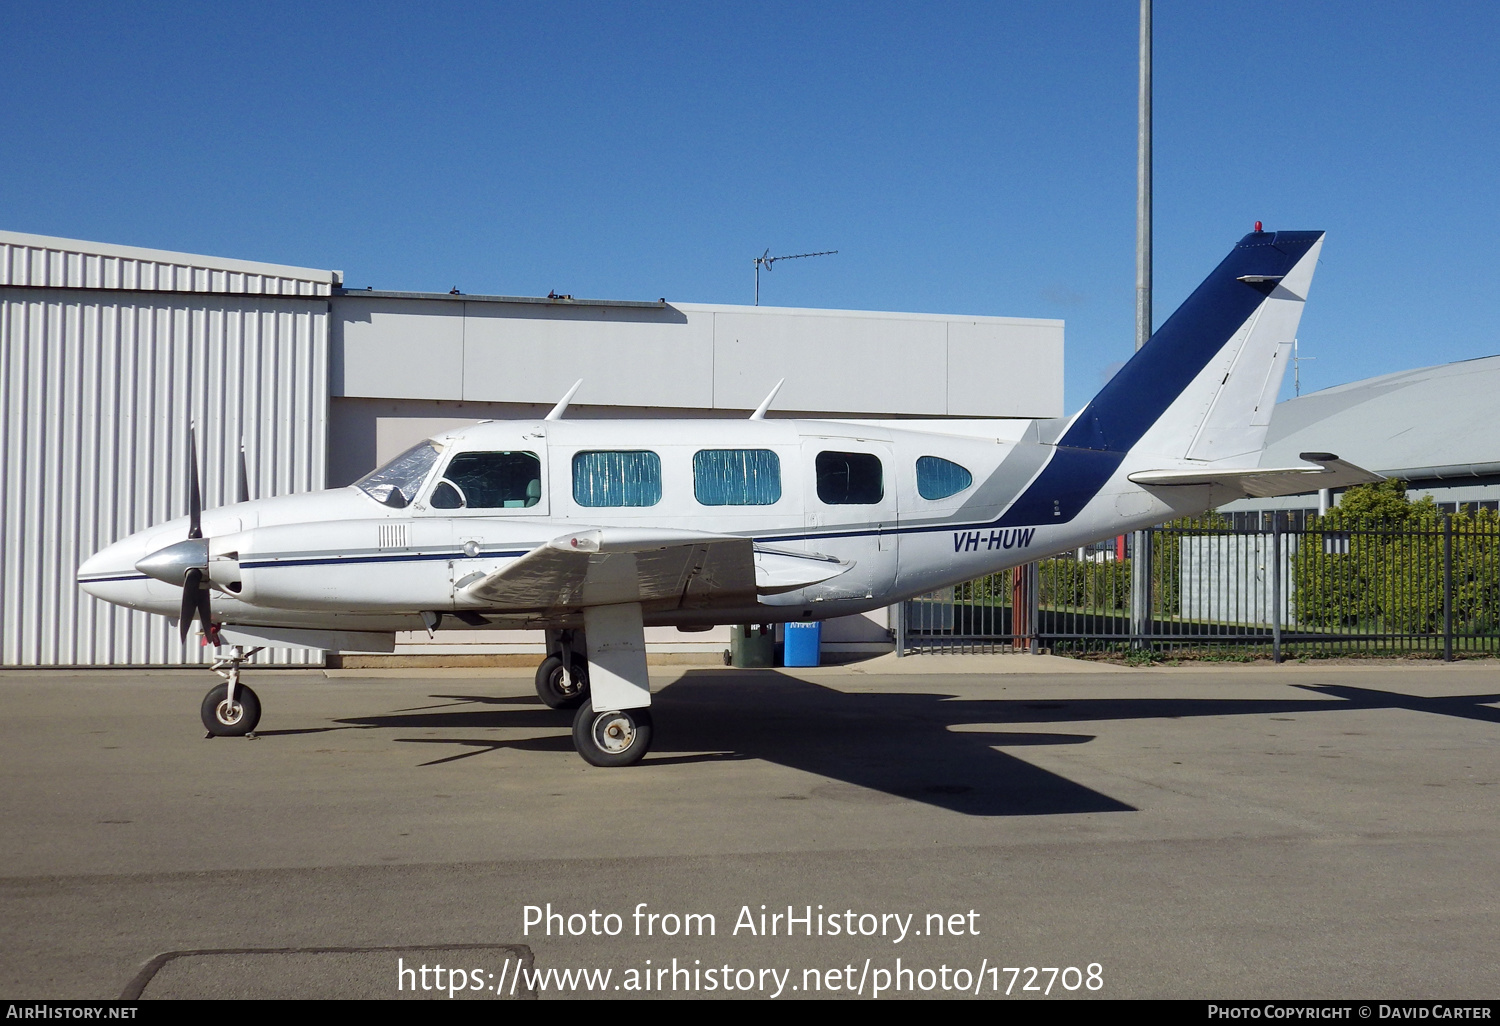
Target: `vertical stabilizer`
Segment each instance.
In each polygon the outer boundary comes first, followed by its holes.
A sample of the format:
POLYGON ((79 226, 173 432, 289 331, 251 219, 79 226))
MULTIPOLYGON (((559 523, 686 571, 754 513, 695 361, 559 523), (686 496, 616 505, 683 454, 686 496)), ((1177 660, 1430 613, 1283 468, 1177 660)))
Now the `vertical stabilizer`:
POLYGON ((1249 233, 1085 408, 1058 444, 1125 453, 1147 438, 1149 451, 1210 461, 1259 451, 1325 233, 1317 231, 1249 233))
POLYGON ((1153 463, 1193 460, 1252 467, 1258 460, 1324 235, 1321 231, 1255 232, 1243 237, 1223 261, 1088 404, 1057 439, 1054 455, 1030 486, 1003 514, 999 526, 1068 522, 1092 500, 1132 451, 1153 456, 1153 463))

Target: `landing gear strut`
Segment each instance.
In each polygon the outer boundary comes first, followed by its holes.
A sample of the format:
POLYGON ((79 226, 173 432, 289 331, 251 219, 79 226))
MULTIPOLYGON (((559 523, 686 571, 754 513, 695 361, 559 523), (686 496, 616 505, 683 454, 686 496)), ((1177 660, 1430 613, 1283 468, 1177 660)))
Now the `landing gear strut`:
POLYGON ((572 630, 549 631, 547 633, 549 654, 539 667, 534 681, 538 697, 550 708, 562 710, 578 708, 589 696, 588 664, 581 641, 572 630))
POLYGON ((222 736, 245 736, 250 734, 258 723, 261 713, 258 697, 252 689, 240 683, 241 663, 263 649, 259 647, 246 651, 243 646, 235 645, 229 657, 217 660, 210 668, 225 681, 211 688, 205 696, 200 710, 201 718, 209 737, 222 736))
POLYGON ((652 742, 653 726, 649 705, 651 700, 645 650, 642 607, 638 602, 586 607, 583 612, 585 643, 589 673, 587 701, 579 705, 573 727, 573 742, 581 757, 593 766, 617 767, 635 764, 646 754, 652 742))

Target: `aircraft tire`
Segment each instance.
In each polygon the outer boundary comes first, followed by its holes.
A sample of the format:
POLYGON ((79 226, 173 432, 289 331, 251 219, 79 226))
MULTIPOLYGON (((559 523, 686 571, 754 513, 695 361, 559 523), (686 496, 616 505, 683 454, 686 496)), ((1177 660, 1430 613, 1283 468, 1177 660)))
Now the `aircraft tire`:
POLYGON ((578 710, 574 720, 573 733, 575 747, 584 760, 594 766, 615 767, 631 765, 639 761, 649 750, 652 741, 653 725, 649 708, 639 708, 621 711, 595 713, 590 702, 586 701, 578 710))
POLYGON ((242 683, 236 687, 236 709, 228 708, 228 683, 222 683, 207 691, 200 709, 202 722, 209 734, 216 736, 234 737, 243 736, 253 731, 257 725, 261 715, 261 707, 258 697, 254 691, 242 683))
POLYGON ((548 707, 561 710, 578 708, 589 695, 586 665, 576 660, 571 675, 565 672, 561 658, 551 654, 540 664, 535 677, 535 685, 538 696, 548 707))

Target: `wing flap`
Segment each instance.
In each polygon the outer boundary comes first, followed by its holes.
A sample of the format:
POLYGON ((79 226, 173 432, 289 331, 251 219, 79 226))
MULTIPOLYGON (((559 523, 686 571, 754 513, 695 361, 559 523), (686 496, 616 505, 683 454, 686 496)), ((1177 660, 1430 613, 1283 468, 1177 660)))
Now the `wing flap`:
POLYGON ((559 536, 459 591, 459 606, 541 611, 634 602, 700 609, 744 600, 757 592, 752 542, 747 538, 665 529, 606 528, 559 536))
POLYGON ((765 547, 757 546, 754 551, 756 587, 761 594, 776 594, 795 590, 828 580, 845 572, 855 564, 851 561, 840 560, 836 557, 818 554, 792 552, 765 547))

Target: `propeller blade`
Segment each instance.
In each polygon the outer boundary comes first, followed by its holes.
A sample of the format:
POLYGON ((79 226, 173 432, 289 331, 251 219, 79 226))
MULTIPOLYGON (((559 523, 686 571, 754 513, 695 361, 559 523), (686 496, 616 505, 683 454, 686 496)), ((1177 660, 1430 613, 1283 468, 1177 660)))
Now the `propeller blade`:
POLYGON ((187 569, 183 583, 183 591, 179 619, 179 630, 181 642, 185 643, 191 628, 192 621, 202 608, 199 598, 203 573, 198 567, 187 569))
POLYGON ((237 502, 246 502, 251 500, 244 447, 242 443, 239 450, 238 473, 238 489, 237 502))
POLYGON ((195 428, 190 427, 189 493, 189 512, 190 524, 187 538, 198 539, 202 537, 201 524, 202 505, 196 451, 195 428))
POLYGON ((210 588, 200 587, 197 593, 197 614, 201 630, 209 643, 217 646, 220 642, 217 625, 212 621, 211 598, 210 588))

